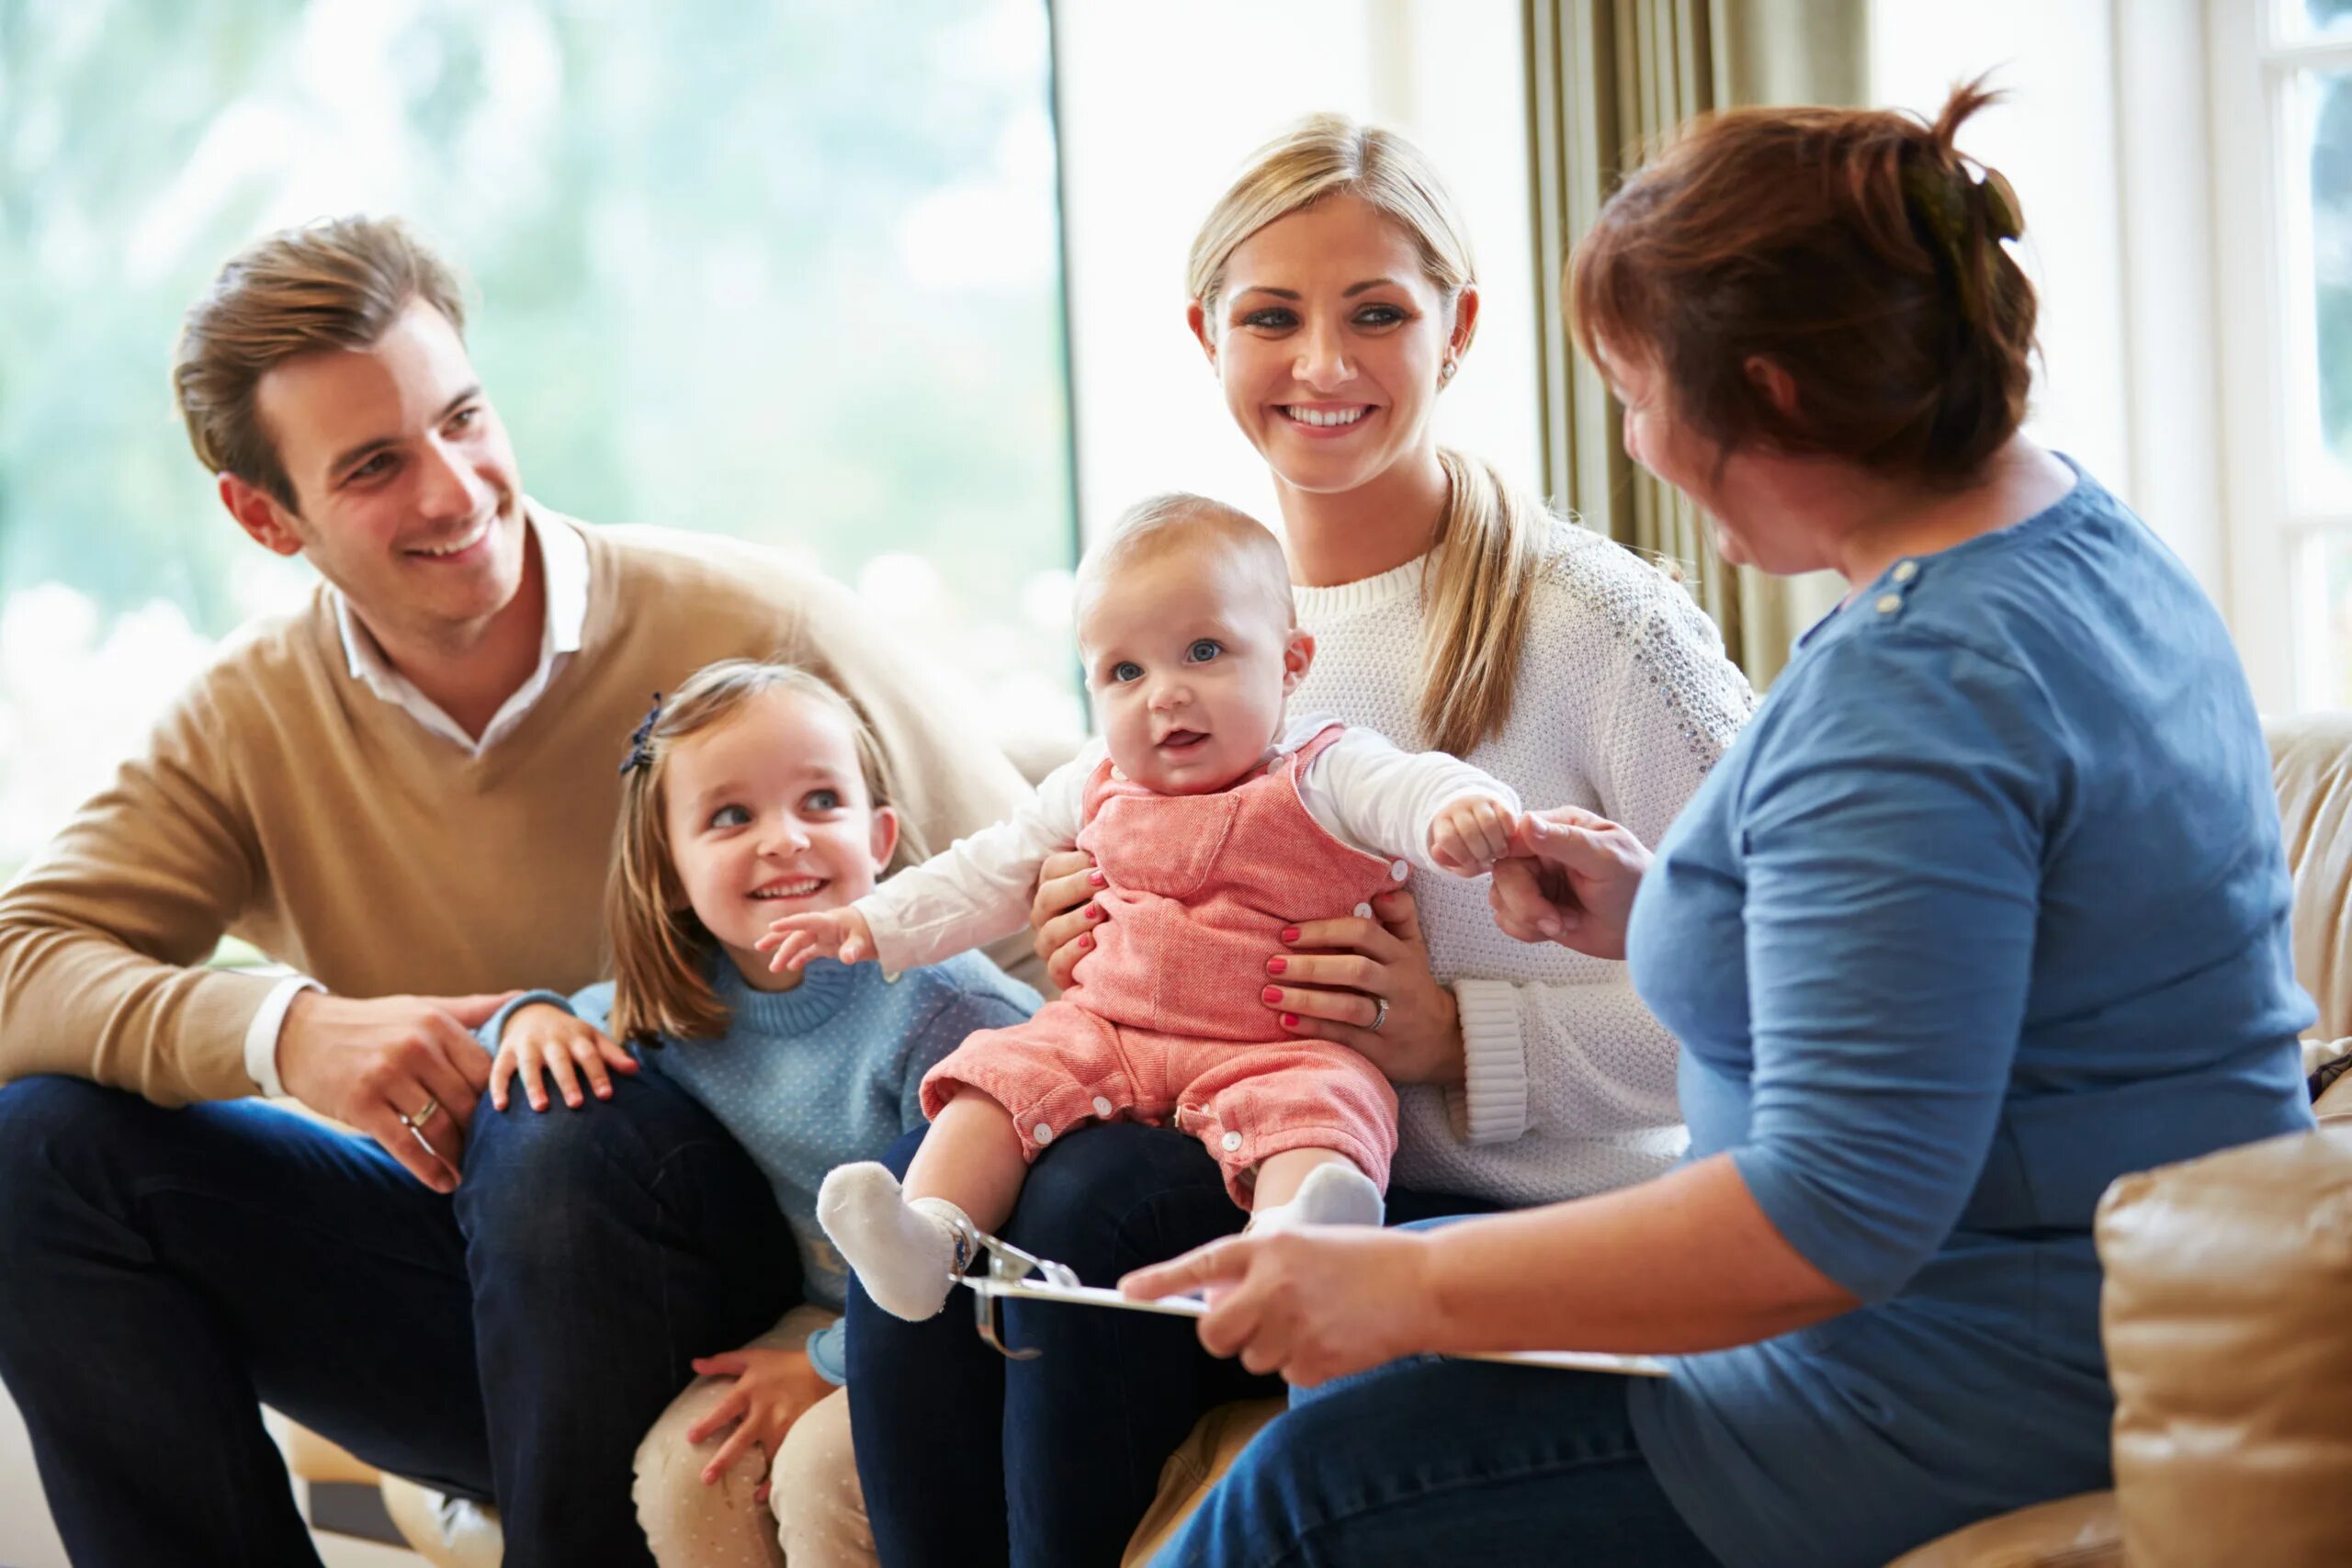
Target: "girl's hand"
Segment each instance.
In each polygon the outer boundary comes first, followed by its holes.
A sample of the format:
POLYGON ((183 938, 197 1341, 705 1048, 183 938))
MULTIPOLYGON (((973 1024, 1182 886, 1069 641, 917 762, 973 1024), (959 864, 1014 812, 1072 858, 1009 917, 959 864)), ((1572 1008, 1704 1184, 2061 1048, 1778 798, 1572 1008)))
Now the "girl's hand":
MULTIPOLYGON (((786 1436, 802 1414, 831 1393, 833 1387, 816 1372, 804 1351, 753 1348, 692 1360, 691 1366, 697 1374, 737 1379, 723 1400, 685 1433, 689 1444, 700 1444, 730 1426, 734 1427, 699 1474, 704 1485, 715 1484, 745 1450, 754 1448, 771 1462, 786 1436)), ((754 1495, 761 1501, 767 1497, 767 1483, 763 1478, 754 1495)))
POLYGON ((773 922, 765 934, 755 940, 755 950, 772 953, 768 968, 775 973, 787 968, 797 971, 817 956, 833 957, 845 964, 857 964, 876 957, 877 948, 866 920, 852 908, 787 915, 773 922))
POLYGON ((1118 1287, 1130 1298, 1149 1300, 1178 1293, 1204 1293, 1214 1305, 1196 1325, 1200 1343, 1214 1355, 1238 1358, 1251 1372, 1277 1371, 1292 1385, 1313 1385, 1428 1348, 1434 1337, 1435 1303, 1429 1278, 1427 1237, 1419 1233, 1364 1226, 1332 1226, 1226 1237, 1171 1261, 1128 1274, 1118 1287))
POLYGON ((1280 1014, 1286 1033, 1345 1043, 1366 1056, 1394 1083, 1460 1084, 1465 1078, 1464 1050, 1455 998, 1433 977, 1411 894, 1394 889, 1373 898, 1374 919, 1346 918, 1308 922, 1282 931, 1285 951, 1266 963, 1269 983, 1261 994, 1262 1004, 1280 1014), (1387 999, 1387 1013, 1377 1033, 1368 1027, 1379 1014, 1378 998, 1387 999))
POLYGON ((550 1100, 542 1082, 542 1072, 553 1080, 568 1106, 577 1110, 585 1103, 580 1081, 583 1074, 595 1098, 608 1100, 613 1093, 610 1073, 637 1074, 639 1062, 602 1032, 562 1009, 545 1003, 534 1003, 510 1014, 500 1034, 500 1043, 490 1073, 489 1090, 494 1107, 503 1113, 509 1105, 509 1083, 519 1079, 533 1111, 545 1111, 550 1100))
POLYGON ((1514 831, 1510 857, 1496 863, 1488 897, 1498 929, 1522 942, 1550 941, 1592 956, 1620 961, 1624 957, 1626 928, 1634 900, 1652 858, 1650 850, 1632 831, 1596 814, 1572 806, 1522 816, 1514 831))
POLYGON ((1517 818, 1513 809, 1493 797, 1467 797, 1444 806, 1431 824, 1428 847, 1432 859, 1457 874, 1466 877, 1480 874, 1508 852, 1517 818))
POLYGON ((1030 921, 1035 934, 1035 950, 1046 964, 1049 979, 1057 989, 1069 989, 1076 964, 1095 947, 1093 929, 1108 913, 1092 897, 1107 884, 1090 853, 1080 849, 1054 853, 1042 863, 1030 921))

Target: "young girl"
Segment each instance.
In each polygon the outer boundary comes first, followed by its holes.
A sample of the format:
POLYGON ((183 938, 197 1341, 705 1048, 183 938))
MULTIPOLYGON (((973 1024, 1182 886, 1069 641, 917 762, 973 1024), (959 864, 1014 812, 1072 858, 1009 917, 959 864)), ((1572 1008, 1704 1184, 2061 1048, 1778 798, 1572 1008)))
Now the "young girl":
POLYGON ((727 660, 697 671, 632 738, 607 906, 617 978, 568 998, 540 991, 518 998, 491 1021, 492 1100, 502 1111, 516 1079, 536 1110, 548 1109, 543 1070, 577 1107, 581 1069, 597 1085, 608 1067, 637 1070, 622 1045, 657 1048, 644 1058, 707 1105, 765 1171, 801 1252, 805 1303, 750 1347, 693 1363, 700 1376, 654 1425, 637 1456, 637 1508, 657 1560, 666 1565, 788 1561, 797 1568, 872 1560, 861 1507, 836 1486, 796 1487, 795 1477, 835 1477, 846 1467, 847 1415, 839 1323, 847 1275, 815 1222, 818 1182, 833 1166, 872 1156, 922 1119, 918 1090, 926 1072, 974 1031, 1020 1023, 1037 1008, 1036 995, 973 953, 910 972, 889 986, 876 970, 829 964, 774 973, 753 946, 778 914, 839 908, 872 892, 878 876, 910 857, 873 739, 852 704, 819 678, 789 666, 727 660))
POLYGON ((1310 1223, 1377 1224, 1396 1133, 1396 1097, 1380 1072, 1350 1046, 1286 1034, 1272 1013, 1233 993, 1235 975, 1262 975, 1261 949, 1290 922, 1357 909, 1407 878, 1413 864, 1474 877, 1504 851, 1520 806, 1510 787, 1443 753, 1406 754, 1373 732, 1317 717, 1286 721, 1286 700, 1312 663, 1314 639, 1296 629, 1282 547, 1253 519, 1197 496, 1168 496, 1139 506, 1080 573, 1080 641, 1105 738, 1046 780, 1030 807, 865 897, 825 910, 782 914, 760 942, 782 967, 819 954, 901 967, 968 948, 1023 923, 1040 863, 1074 843, 1095 851, 1117 914, 1075 974, 1075 987, 1029 1022, 974 1036, 925 1080, 922 1108, 936 1119, 904 1187, 871 1160, 827 1177, 818 1215, 877 1305, 910 1320, 936 1314, 976 1243, 1009 1217, 1031 1159, 1057 1136, 1091 1121, 1168 1121, 1202 1140, 1257 1228, 1310 1223))

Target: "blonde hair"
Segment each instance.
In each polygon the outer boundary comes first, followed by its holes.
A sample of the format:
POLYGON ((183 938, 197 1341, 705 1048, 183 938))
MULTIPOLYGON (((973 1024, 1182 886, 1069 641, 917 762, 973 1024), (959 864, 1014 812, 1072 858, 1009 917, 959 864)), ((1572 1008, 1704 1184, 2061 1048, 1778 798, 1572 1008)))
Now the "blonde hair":
MULTIPOLYGON (((871 807, 891 806, 894 796, 888 767, 868 721, 852 700, 825 680, 799 666, 729 659, 697 670, 658 710, 632 746, 623 782, 623 804, 605 901, 616 983, 610 1032, 620 1042, 659 1043, 661 1036, 681 1040, 716 1037, 729 1026, 729 1012, 717 998, 707 972, 715 943, 689 904, 674 868, 667 821, 665 786, 669 758, 676 742, 732 718, 761 695, 783 690, 837 711, 850 727, 871 807)), ((885 874, 922 857, 912 829, 903 824, 885 874)))
POLYGON ((347 216, 280 231, 253 244, 230 260, 185 318, 171 375, 175 400, 198 458, 212 472, 234 474, 296 511, 295 491, 254 403, 258 383, 268 371, 290 357, 323 350, 366 348, 379 341, 413 301, 423 301, 442 313, 462 338, 465 312, 457 276, 396 219, 347 216))
MULTIPOLYGON (((1423 681, 1417 712, 1425 745, 1461 755, 1504 728, 1511 709, 1527 615, 1526 583, 1539 564, 1552 516, 1538 498, 1510 486, 1489 462, 1442 446, 1437 455, 1448 480, 1449 498, 1433 539, 1439 549, 1424 585, 1423 681)), ((1265 226, 1332 196, 1354 196, 1390 220, 1415 243, 1425 274, 1444 298, 1449 312, 1476 276, 1470 245, 1456 203, 1423 152, 1397 134, 1330 114, 1311 116, 1259 150, 1211 210, 1194 239, 1188 262, 1187 288, 1212 323, 1233 251, 1265 226)))
POLYGON ((1124 569, 1181 548, 1218 550, 1240 562, 1268 595, 1268 605, 1287 627, 1295 624, 1287 562, 1279 540, 1263 524, 1236 507, 1193 492, 1172 491, 1152 496, 1126 509, 1107 537, 1087 553, 1077 573, 1080 609, 1110 577, 1124 569))

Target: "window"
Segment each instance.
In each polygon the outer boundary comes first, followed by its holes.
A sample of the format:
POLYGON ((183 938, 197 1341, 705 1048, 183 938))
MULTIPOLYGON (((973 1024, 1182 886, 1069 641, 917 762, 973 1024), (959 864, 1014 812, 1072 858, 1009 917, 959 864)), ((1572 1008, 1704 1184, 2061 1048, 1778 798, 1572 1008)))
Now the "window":
POLYGON ((2211 7, 2218 261, 2222 278, 2223 373, 2233 531, 2231 573, 2233 622, 2259 698, 2268 706, 2316 707, 2352 705, 2352 0, 2265 0, 2265 4, 2211 7))
POLYGON ((514 434, 527 489, 545 503, 596 522, 645 521, 765 539, 865 589, 876 615, 966 680, 995 724, 1064 732, 1081 722, 1066 608, 1074 543, 1046 9, 1043 0, 865 0, 856 6, 588 5, 571 0, 278 0, 220 11, 160 0, 0 6, 0 874, 22 861, 107 773, 220 635, 249 615, 298 604, 311 576, 254 547, 220 508, 171 412, 166 375, 179 314, 229 253, 263 231, 334 211, 394 210, 410 217, 472 280, 474 358, 514 434))

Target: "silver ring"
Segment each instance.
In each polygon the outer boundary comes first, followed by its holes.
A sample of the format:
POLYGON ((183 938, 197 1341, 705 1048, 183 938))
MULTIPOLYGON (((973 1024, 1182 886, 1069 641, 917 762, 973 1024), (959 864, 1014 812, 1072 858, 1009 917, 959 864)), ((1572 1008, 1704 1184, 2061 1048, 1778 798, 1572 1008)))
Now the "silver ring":
POLYGON ((418 1131, 430 1121, 440 1110, 437 1099, 429 1097, 424 1107, 413 1114, 396 1111, 399 1121, 413 1132, 418 1131))
POLYGON ((1366 1028, 1368 1032, 1377 1033, 1383 1027, 1390 1010, 1389 1000, 1384 997, 1375 997, 1375 1011, 1373 1019, 1366 1028))

